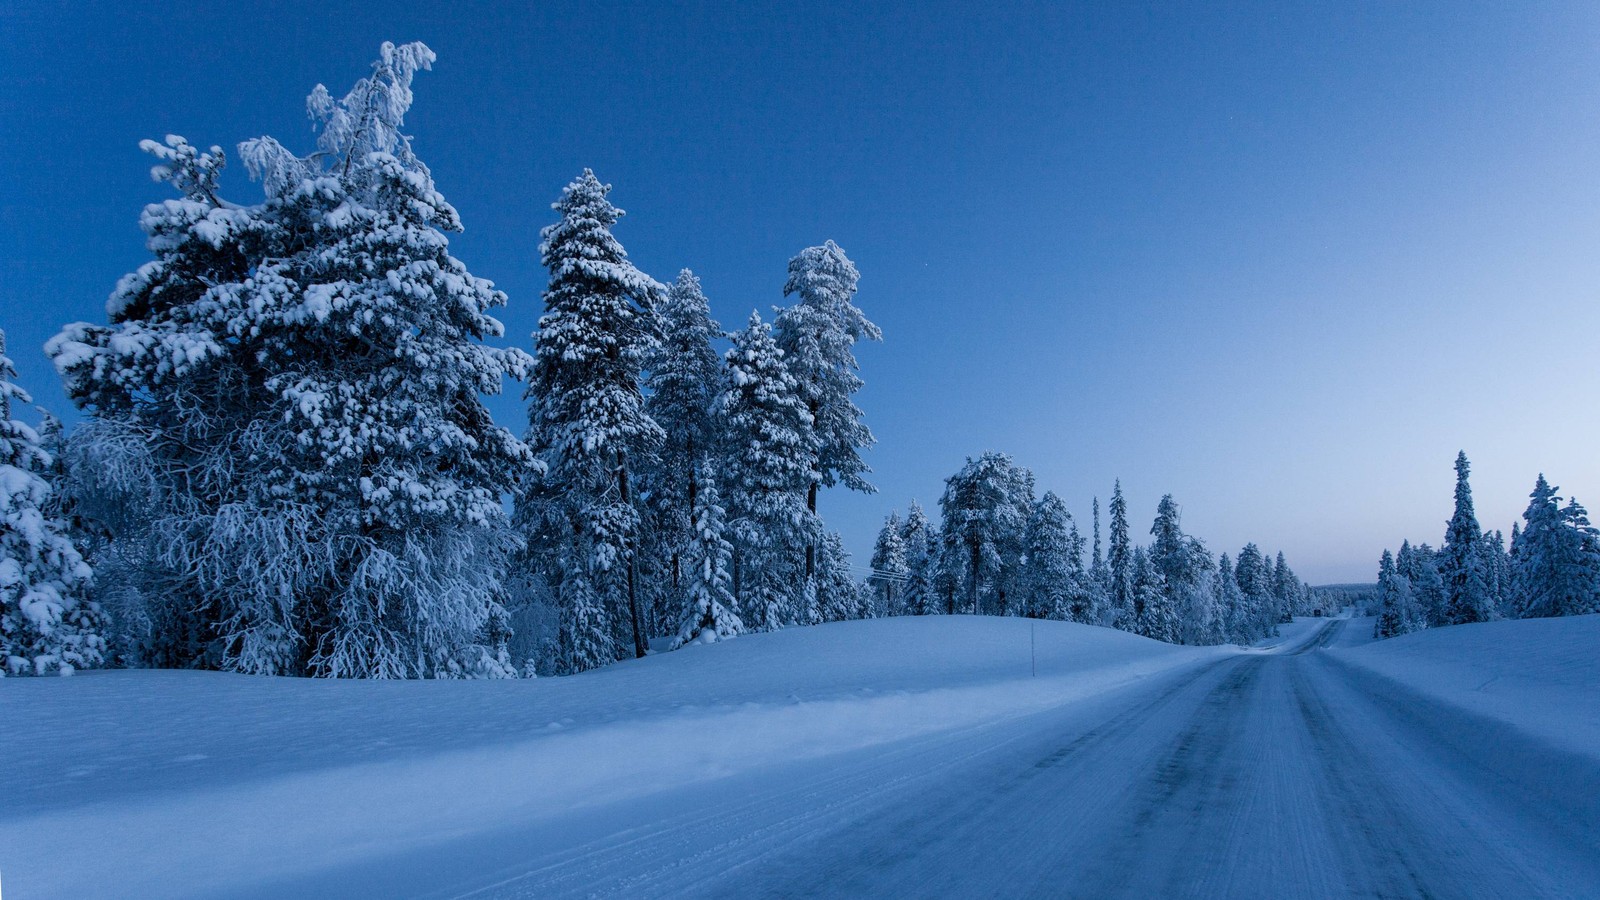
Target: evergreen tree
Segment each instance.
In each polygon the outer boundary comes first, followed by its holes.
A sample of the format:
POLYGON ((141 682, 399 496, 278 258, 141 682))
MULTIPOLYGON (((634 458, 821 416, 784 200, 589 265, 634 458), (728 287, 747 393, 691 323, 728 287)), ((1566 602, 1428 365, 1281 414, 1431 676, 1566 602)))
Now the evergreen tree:
POLYGON ((32 398, 15 383, 16 371, 6 352, 5 333, 0 330, 0 676, 57 673, 64 675, 101 664, 106 646, 102 611, 88 596, 92 573, 69 537, 67 524, 51 514, 52 485, 44 478, 54 461, 33 429, 12 417, 13 403, 30 404, 32 398))
POLYGON ((1392 637, 1415 630, 1421 623, 1408 579, 1398 571, 1394 558, 1386 549, 1381 557, 1378 582, 1379 596, 1379 609, 1374 634, 1379 639, 1392 637))
POLYGON ((1396 557, 1397 572, 1406 577, 1412 587, 1419 612, 1427 627, 1439 627, 1449 623, 1446 616, 1447 596, 1444 582, 1438 564, 1437 555, 1427 543, 1413 547, 1408 541, 1403 543, 1396 557))
POLYGON ((1074 522, 1069 518, 1069 526, 1066 557, 1067 569, 1067 605, 1061 616, 1070 621, 1086 624, 1098 624, 1099 612, 1097 595, 1089 573, 1084 566, 1085 541, 1074 522))
MULTIPOLYGON (((868 494, 877 490, 862 477, 869 471, 859 452, 876 442, 852 397, 863 385, 852 348, 860 340, 882 340, 881 331, 852 303, 860 274, 841 248, 830 240, 819 246, 806 248, 790 260, 784 296, 796 296, 796 303, 779 313, 774 324, 777 343, 813 422, 815 457, 806 495, 807 511, 816 518, 818 488, 839 484, 868 494)), ((806 549, 806 578, 814 574, 815 540, 806 549)))
POLYGON ((735 610, 731 576, 733 548, 726 538, 725 513, 719 502, 713 479, 703 479, 701 488, 695 492, 693 510, 694 540, 686 550, 685 597, 681 622, 672 649, 692 643, 710 643, 735 637, 745 629, 735 610))
POLYGON ((1110 595, 1112 580, 1110 570, 1102 554, 1100 519, 1100 510, 1097 496, 1093 500, 1093 543, 1088 582, 1093 601, 1094 617, 1091 621, 1095 624, 1108 625, 1114 624, 1114 608, 1110 595))
POLYGON ((1072 558, 1073 540, 1070 515, 1056 493, 1047 491, 1033 506, 1026 527, 1026 572, 1020 613, 1027 617, 1064 619, 1069 617, 1069 605, 1077 592, 1075 568, 1072 558))
POLYGON ((871 561, 872 575, 870 581, 874 591, 877 614, 887 616, 902 615, 905 600, 902 588, 910 575, 904 532, 905 528, 896 512, 891 512, 878 536, 871 561))
POLYGON ((635 656, 647 653, 638 601, 637 552, 641 515, 630 479, 636 465, 648 462, 664 441, 664 431, 646 411, 640 385, 644 363, 654 352, 660 329, 655 309, 661 287, 635 267, 610 231, 624 214, 607 199, 611 189, 586 169, 552 206, 560 220, 541 230, 540 260, 551 272, 535 342, 535 363, 526 397, 530 401, 528 442, 547 468, 544 477, 525 494, 519 517, 536 563, 557 590, 563 607, 562 670, 576 672, 614 661, 619 638, 631 637, 635 656))
POLYGON ((817 622, 831 622, 865 618, 871 616, 870 593, 863 584, 853 579, 850 574, 849 555, 844 547, 842 537, 836 532, 826 532, 819 542, 815 583, 817 594, 817 622))
POLYGON ((944 611, 935 588, 938 559, 938 538, 920 505, 913 499, 902 529, 902 542, 905 548, 907 576, 903 589, 903 606, 907 614, 916 615, 936 614, 944 611))
POLYGON ((1574 501, 1562 508, 1557 488, 1549 484, 1542 474, 1538 478, 1516 540, 1516 570, 1514 576, 1515 606, 1520 617, 1545 617, 1579 615, 1600 610, 1600 550, 1584 509, 1574 501))
POLYGON ((514 541, 502 527, 502 499, 534 464, 526 446, 493 423, 479 397, 527 373, 527 355, 478 343, 503 332, 488 312, 506 297, 449 255, 446 234, 462 227, 400 129, 416 71, 431 67, 435 55, 422 44, 384 45, 371 75, 340 99, 318 85, 307 104, 321 131, 316 152, 299 158, 269 137, 246 142, 239 151, 268 195, 263 205, 242 208, 217 197, 222 151, 200 152, 178 136, 142 145, 163 161, 153 172, 184 196, 146 209, 142 222, 156 259, 122 280, 108 305, 109 326, 71 325, 49 345, 74 400, 93 414, 94 451, 139 507, 122 513, 119 541, 154 548, 141 569, 151 626, 150 661, 264 673, 389 677, 510 674, 502 579, 514 541))
POLYGON ((1511 577, 1511 567, 1503 535, 1499 529, 1492 532, 1485 532, 1481 552, 1485 561, 1489 599, 1496 618, 1503 618, 1508 615, 1511 577))
POLYGON ((1152 639, 1172 643, 1177 643, 1179 626, 1177 613, 1161 572, 1154 563, 1151 554, 1141 547, 1134 549, 1131 562, 1132 578, 1131 603, 1133 632, 1152 639))
POLYGON ((1250 542, 1241 551, 1235 566, 1235 579, 1243 598, 1242 630, 1239 636, 1245 644, 1277 634, 1278 616, 1269 578, 1267 562, 1256 545, 1250 542))
POLYGON ((962 470, 948 479, 940 504, 944 524, 941 568, 951 580, 965 588, 965 608, 975 614, 986 612, 1001 615, 1012 613, 1007 602, 1016 601, 1026 540, 1026 524, 1033 507, 1033 473, 1016 465, 1006 453, 986 452, 975 460, 969 458, 962 470))
POLYGON ((1241 590, 1234 566, 1228 554, 1224 553, 1220 555, 1215 583, 1218 609, 1223 625, 1225 640, 1239 644, 1247 644, 1252 640, 1253 624, 1250 618, 1247 603, 1241 590))
POLYGON ((1169 493, 1161 499, 1151 531, 1154 540, 1149 552, 1152 564, 1162 576, 1165 606, 1171 610, 1179 625, 1175 640, 1187 643, 1220 643, 1222 630, 1212 583, 1212 559, 1202 543, 1181 531, 1180 510, 1169 493))
POLYGON ((689 269, 683 269, 658 308, 662 339, 649 355, 644 413, 661 427, 663 439, 653 459, 639 472, 643 492, 649 499, 652 575, 676 592, 682 579, 682 557, 690 544, 701 539, 690 515, 702 484, 702 473, 717 450, 713 404, 723 388, 724 368, 712 342, 723 335, 697 279, 689 269))
POLYGON ((1282 551, 1278 551, 1272 571, 1272 588, 1280 613, 1280 622, 1287 623, 1291 621, 1294 615, 1303 614, 1304 596, 1304 587, 1297 576, 1289 567, 1282 551))
POLYGON ((1118 479, 1115 484, 1109 510, 1111 517, 1107 566, 1110 578, 1109 597, 1112 609, 1111 620, 1119 629, 1128 630, 1134 629, 1134 612, 1132 606, 1133 579, 1131 549, 1126 507, 1118 479))
POLYGON ((1487 621, 1493 617, 1494 606, 1489 587, 1489 575, 1483 552, 1483 535, 1476 518, 1468 478, 1470 467, 1464 451, 1459 453, 1455 463, 1457 477, 1454 514, 1448 524, 1444 542, 1440 551, 1440 568, 1446 591, 1446 620, 1448 624, 1461 624, 1487 621))
POLYGON ((805 504, 806 487, 815 481, 816 441, 810 414, 772 336, 772 329, 753 312, 747 328, 733 335, 733 346, 726 355, 730 378, 718 406, 728 454, 723 463, 735 541, 735 593, 746 626, 767 632, 810 615, 806 607, 814 605, 814 580, 805 578, 804 560, 793 551, 812 545, 820 528, 805 504))

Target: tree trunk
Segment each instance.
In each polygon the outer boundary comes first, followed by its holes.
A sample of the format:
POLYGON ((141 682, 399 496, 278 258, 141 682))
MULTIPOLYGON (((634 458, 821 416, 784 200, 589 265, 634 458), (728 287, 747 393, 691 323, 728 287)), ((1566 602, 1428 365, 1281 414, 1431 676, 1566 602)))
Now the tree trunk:
POLYGON ((971 549, 971 559, 969 581, 969 597, 973 615, 979 614, 978 578, 982 556, 981 545, 974 544, 971 549))
MULTIPOLYGON (((647 655, 647 645, 641 628, 636 589, 637 575, 636 535, 630 535, 625 551, 627 555, 627 598, 637 659, 647 655)), ((619 493, 622 504, 631 505, 625 454, 619 453, 618 475, 619 493)))

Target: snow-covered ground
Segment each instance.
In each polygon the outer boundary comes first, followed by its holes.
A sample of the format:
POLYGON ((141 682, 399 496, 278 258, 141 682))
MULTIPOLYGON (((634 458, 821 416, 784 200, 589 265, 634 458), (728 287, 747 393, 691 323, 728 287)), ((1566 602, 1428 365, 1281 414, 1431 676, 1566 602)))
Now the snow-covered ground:
POLYGON ((6 679, 0 689, 0 887, 16 897, 347 896, 827 895, 1600 896, 1600 749, 1582 735, 1600 693, 1599 617, 1449 629, 1361 647, 1371 620, 1299 620, 1267 648, 1174 648, 1102 628, 966 616, 853 622, 763 635, 648 658, 569 678, 521 682, 323 682, 184 672, 94 672, 67 679, 6 679), (1522 702, 1479 703, 1501 686, 1522 702))

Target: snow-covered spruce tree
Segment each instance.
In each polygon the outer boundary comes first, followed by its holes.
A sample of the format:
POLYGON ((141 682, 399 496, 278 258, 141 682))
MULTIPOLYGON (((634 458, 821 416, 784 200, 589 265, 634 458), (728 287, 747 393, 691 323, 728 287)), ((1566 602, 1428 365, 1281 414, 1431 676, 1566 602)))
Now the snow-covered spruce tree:
POLYGON ((743 622, 753 630, 770 631, 809 617, 804 548, 811 546, 820 527, 805 505, 806 488, 815 481, 816 442, 810 414, 774 340, 771 327, 753 312, 747 327, 733 335, 733 345, 726 354, 729 381, 717 405, 726 451, 721 462, 735 550, 735 592, 743 622))
POLYGON ((1082 564, 1074 566, 1071 524, 1071 518, 1064 504, 1054 492, 1046 491, 1033 506, 1026 525, 1026 568, 1023 581, 1024 593, 1019 612, 1026 617, 1064 619, 1070 618, 1069 606, 1079 591, 1075 574, 1082 564))
POLYGON ((1069 519, 1069 523, 1066 555, 1069 574, 1066 607, 1062 612, 1062 617, 1069 621, 1087 624, 1098 624, 1098 603, 1096 591, 1084 562, 1085 540, 1079 531, 1075 522, 1069 519))
POLYGON ((1393 556, 1387 548, 1382 554, 1378 576, 1379 608, 1374 628, 1374 637, 1378 639, 1393 637, 1411 630, 1412 616, 1408 608, 1414 604, 1408 580, 1397 571, 1393 556))
POLYGON ((1248 644, 1251 639, 1252 624, 1249 618, 1247 603, 1240 588, 1232 561, 1227 553, 1220 554, 1214 585, 1217 608, 1224 640, 1238 644, 1248 644))
POLYGON ((632 477, 636 467, 646 467, 664 439, 663 430, 646 410, 640 384, 645 363, 655 350, 660 332, 656 309, 663 287, 635 267, 610 231, 624 214, 607 199, 611 188, 586 169, 551 206, 561 218, 541 230, 540 256, 550 275, 535 341, 535 360, 526 396, 530 402, 527 441, 546 468, 544 476, 524 494, 517 518, 530 547, 530 558, 556 590, 563 612, 559 668, 572 673, 612 662, 630 637, 634 656, 647 653, 645 626, 640 614, 637 566, 641 515, 632 477))
MULTIPOLYGON (((877 490, 862 476, 870 470, 859 454, 876 440, 862 420, 864 414, 853 402, 853 394, 863 386, 853 348, 859 340, 882 340, 881 331, 852 303, 860 274, 839 246, 830 240, 819 246, 806 248, 790 260, 784 295, 797 298, 793 305, 779 312, 774 323, 776 340, 790 374, 795 378, 801 398, 812 417, 816 457, 806 495, 807 511, 816 518, 818 488, 839 485, 869 494, 877 490)), ((814 576, 816 534, 806 547, 806 577, 814 576)))
POLYGON ((1494 603, 1490 593, 1488 565, 1483 553, 1483 535, 1476 518, 1468 477, 1471 468, 1463 450, 1456 459, 1455 509, 1440 550, 1440 568, 1446 591, 1446 619, 1449 624, 1463 624, 1487 621, 1494 617, 1494 603))
POLYGON ((1088 583, 1093 602, 1093 616, 1090 623, 1111 626, 1114 622, 1114 607, 1110 599, 1111 583, 1111 574, 1102 552, 1100 509, 1097 495, 1093 500, 1092 508, 1093 522, 1093 541, 1088 583))
POLYGON ((1132 611, 1132 631, 1140 636, 1175 644, 1179 638, 1179 625, 1177 613, 1161 572, 1153 563, 1151 555, 1142 546, 1134 549, 1130 566, 1132 573, 1131 607, 1132 611))
MULTIPOLYGON (((685 268, 668 290, 659 308, 661 340, 647 360, 645 413, 662 428, 663 440, 652 461, 640 470, 639 477, 649 513, 650 575, 669 592, 681 596, 682 558, 690 543, 699 539, 690 514, 704 480, 701 472, 714 455, 717 436, 712 406, 723 389, 724 368, 713 341, 722 336, 697 277, 685 268)), ((683 610, 669 609, 660 612, 681 619, 683 610)))
POLYGON ((1288 565, 1283 552, 1279 551, 1272 569, 1272 590, 1279 610, 1280 622, 1286 623, 1292 621, 1293 616, 1303 614, 1304 598, 1304 588, 1299 579, 1288 565))
POLYGON ((316 152, 299 158, 270 137, 248 141, 239 151, 267 194, 262 206, 238 207, 216 196, 221 151, 199 152, 178 137, 144 146, 163 160, 154 173, 183 192, 183 199, 148 207, 142 222, 157 260, 122 280, 108 305, 109 326, 70 325, 49 347, 74 399, 93 414, 100 439, 123 448, 142 441, 140 468, 154 485, 145 514, 154 547, 146 595, 164 600, 155 621, 157 662, 269 673, 378 677, 508 675, 501 579, 514 540, 502 526, 501 499, 533 463, 521 441, 493 424, 479 397, 526 373, 527 355, 477 343, 502 331, 488 311, 506 298, 448 254, 446 234, 462 226, 401 130, 415 72, 431 67, 435 54, 416 43, 383 46, 371 74, 340 99, 318 86, 307 105, 321 131, 316 152))
POLYGON ((1419 611, 1427 627, 1439 627, 1447 624, 1447 593, 1438 562, 1438 554, 1426 543, 1414 546, 1405 540, 1396 556, 1397 571, 1408 579, 1412 587, 1419 611))
POLYGON ((1012 614, 1008 601, 1015 601, 1021 576, 1021 560, 1025 551, 1026 525, 1033 506, 1034 482, 1032 472, 1015 464, 1008 455, 990 451, 975 460, 969 458, 961 471, 947 479, 940 505, 943 519, 941 569, 957 590, 964 591, 965 610, 973 613, 1012 614))
POLYGON ((1275 606, 1266 560, 1255 543, 1249 543, 1241 550, 1235 566, 1235 579, 1243 598, 1242 632, 1238 636, 1242 643, 1247 643, 1277 634, 1278 617, 1275 606))
POLYGON ((938 537, 921 506, 914 499, 910 504, 907 517, 902 527, 902 542, 905 548, 907 575, 902 591, 902 605, 907 615, 940 614, 946 610, 939 600, 935 585, 938 561, 938 537))
POLYGON ((1600 552, 1596 552, 1593 532, 1581 507, 1573 502, 1562 508, 1557 487, 1550 485, 1541 473, 1531 495, 1520 532, 1515 532, 1515 569, 1513 577, 1514 607, 1519 617, 1549 617, 1579 615, 1600 610, 1600 552))
POLYGON ((716 491, 714 479, 702 478, 693 500, 693 541, 685 550, 683 580, 685 597, 682 619, 672 649, 692 643, 710 643, 734 637, 745 630, 736 612, 732 588, 733 547, 726 539, 727 528, 725 514, 716 491))
POLYGON ((869 580, 874 592, 874 603, 876 614, 883 617, 903 614, 905 601, 903 587, 910 574, 904 535, 904 526, 896 512, 890 512, 877 538, 871 563, 872 574, 869 580))
POLYGON ((1497 618, 1506 618, 1509 614, 1509 601, 1511 578, 1511 566, 1503 533, 1498 529, 1491 532, 1486 531, 1484 535, 1482 553, 1486 563, 1487 580, 1490 599, 1497 618))
POLYGON ((15 383, 16 371, 6 352, 5 333, 0 330, 0 675, 72 674, 76 670, 102 664, 105 650, 104 623, 100 608, 88 596, 92 573, 70 538, 66 524, 50 514, 52 486, 45 478, 53 457, 43 448, 39 435, 25 423, 12 418, 13 404, 31 404, 31 397, 15 383))
POLYGON ((1107 567, 1109 577, 1108 596, 1111 607, 1111 622, 1115 627, 1125 630, 1134 630, 1134 615, 1132 607, 1132 593, 1133 581, 1131 544, 1126 505, 1120 486, 1120 480, 1116 480, 1109 507, 1110 527, 1107 567))
POLYGON ((871 616, 871 593, 867 586, 851 577, 848 553, 845 549, 841 536, 836 532, 826 532, 819 542, 816 561, 817 619, 821 623, 865 618, 871 616))
POLYGON ((1178 642, 1197 644, 1220 642, 1222 629, 1217 611, 1212 580, 1214 565, 1210 554, 1200 541, 1182 532, 1179 507, 1168 493, 1160 501, 1151 532, 1154 539, 1149 551, 1152 565, 1161 573, 1166 602, 1179 622, 1178 642))

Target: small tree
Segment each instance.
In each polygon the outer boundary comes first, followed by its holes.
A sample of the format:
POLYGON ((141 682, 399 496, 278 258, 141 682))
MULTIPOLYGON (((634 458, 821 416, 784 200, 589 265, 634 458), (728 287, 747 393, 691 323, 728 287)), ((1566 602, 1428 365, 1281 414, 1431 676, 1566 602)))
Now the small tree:
POLYGON ((903 588, 910 575, 903 525, 897 513, 891 512, 879 532, 871 562, 872 574, 869 581, 874 591, 877 614, 886 616, 901 615, 904 609, 905 601, 903 588))
POLYGON ((673 649, 692 643, 710 643, 735 637, 744 631, 743 623, 736 613, 732 587, 733 546, 725 539, 726 527, 725 516, 712 479, 703 479, 694 499, 694 540, 687 550, 686 601, 673 649))
POLYGON ((12 403, 31 403, 31 397, 15 383, 16 371, 6 352, 4 331, 0 331, 0 676, 57 673, 64 675, 102 663, 105 649, 103 616, 98 606, 86 596, 93 575, 69 537, 64 523, 48 514, 52 487, 43 477, 53 461, 33 429, 12 417, 12 403))

